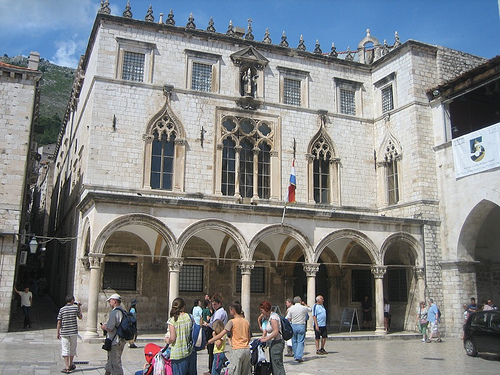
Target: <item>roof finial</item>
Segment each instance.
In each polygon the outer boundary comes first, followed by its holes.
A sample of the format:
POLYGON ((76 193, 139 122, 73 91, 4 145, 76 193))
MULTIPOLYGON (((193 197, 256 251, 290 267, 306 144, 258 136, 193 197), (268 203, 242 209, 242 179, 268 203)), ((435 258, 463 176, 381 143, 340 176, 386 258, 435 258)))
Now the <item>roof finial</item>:
POLYGON ((299 43, 297 47, 297 49, 301 51, 305 51, 306 49, 306 47, 304 43, 303 35, 301 33, 299 43))
POLYGON ((234 36, 235 32, 234 31, 234 27, 232 21, 233 20, 230 20, 227 31, 226 30, 226 35, 233 36, 234 36))
POLYGON ((123 13, 123 17, 126 18, 132 18, 133 15, 131 11, 130 1, 128 0, 124 11, 123 13))
POLYGON ((330 57, 336 58, 338 57, 338 53, 336 52, 336 48, 333 42, 332 43, 331 52, 329 54, 330 57))
POLYGON ((254 37, 252 33, 252 27, 251 25, 252 21, 249 17, 248 22, 247 32, 244 38, 247 40, 254 40, 254 37))
POLYGON ((192 12, 191 12, 189 17, 188 19, 188 23, 186 24, 186 28, 189 29, 196 29, 196 26, 194 22, 194 18, 192 12))
POLYGON ((319 40, 316 40, 315 48, 313 52, 315 54, 322 54, 322 51, 320 47, 319 40))
POLYGON ((165 22, 166 25, 175 26, 175 23, 174 16, 172 8, 169 13, 165 22))
POLYGON ((98 13, 103 14, 108 14, 108 16, 111 12, 109 5, 109 1, 107 0, 105 1, 101 0, 101 4, 98 13))
POLYGON ((397 30, 395 33, 395 42, 393 47, 396 48, 400 46, 401 44, 399 36, 397 30))
POLYGON ((145 21, 150 22, 154 22, 154 18, 153 14, 152 5, 150 5, 148 9, 147 13, 145 17, 145 21))
POLYGON ((289 43, 287 42, 287 38, 285 34, 285 31, 282 32, 281 41, 279 45, 281 47, 289 47, 289 43))
POLYGON ((210 32, 216 32, 216 30, 214 26, 214 24, 213 17, 210 17, 210 18, 207 29, 206 30, 210 32))
POLYGON ((346 61, 352 61, 354 60, 354 56, 351 50, 350 51, 350 46, 348 46, 347 54, 345 58, 346 61))
POLYGON ((269 28, 266 28, 265 33, 265 34, 264 38, 262 42, 266 44, 271 44, 272 42, 271 38, 270 37, 269 28))

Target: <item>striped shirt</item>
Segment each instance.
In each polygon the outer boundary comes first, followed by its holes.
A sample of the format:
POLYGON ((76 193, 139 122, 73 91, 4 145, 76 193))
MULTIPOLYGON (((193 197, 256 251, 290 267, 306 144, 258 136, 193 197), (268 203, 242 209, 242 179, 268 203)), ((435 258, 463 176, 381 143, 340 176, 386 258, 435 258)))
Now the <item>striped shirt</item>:
POLYGON ((57 319, 61 321, 61 325, 60 334, 62 336, 69 336, 78 334, 78 329, 77 318, 82 315, 78 306, 73 304, 67 304, 60 309, 58 314, 57 319))
POLYGON ((171 350, 170 359, 175 360, 183 359, 191 354, 191 348, 189 344, 191 340, 191 329, 192 323, 190 315, 185 313, 179 315, 177 322, 172 316, 167 322, 168 324, 173 326, 175 330, 176 338, 175 343, 171 345, 171 350))

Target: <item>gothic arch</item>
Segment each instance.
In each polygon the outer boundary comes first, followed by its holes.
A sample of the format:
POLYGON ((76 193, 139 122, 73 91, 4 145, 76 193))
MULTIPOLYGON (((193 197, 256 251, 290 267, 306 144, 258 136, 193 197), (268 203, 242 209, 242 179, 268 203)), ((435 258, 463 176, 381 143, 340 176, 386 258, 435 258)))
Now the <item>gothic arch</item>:
POLYGON ((247 260, 252 260, 255 250, 258 244, 263 241, 267 237, 273 235, 283 235, 288 236, 294 239, 301 247, 304 253, 305 261, 309 263, 309 262, 313 262, 314 256, 312 248, 308 239, 302 232, 295 228, 291 227, 287 225, 278 224, 274 224, 265 228, 260 231, 254 236, 250 242, 249 247, 249 256, 247 260))
MULTIPOLYGON (((151 118, 146 127, 143 137, 145 143, 144 158, 143 185, 147 188, 156 188, 170 190, 180 192, 184 192, 184 179, 185 171, 184 164, 186 156, 186 145, 187 141, 184 126, 175 114, 170 106, 169 92, 167 95, 165 103, 162 109, 151 118), (173 164, 172 171, 168 170, 172 175, 171 187, 155 186, 151 187, 151 170, 153 166, 152 160, 153 148, 153 144, 155 138, 161 141, 163 137, 168 142, 173 142, 174 147, 173 154, 173 164)), ((165 172, 162 170, 154 170, 159 173, 165 172)), ((153 186, 155 184, 153 179, 153 186)))
POLYGON ((385 164, 393 160, 397 160, 398 161, 402 159, 402 148, 400 143, 396 136, 392 133, 390 129, 387 129, 384 138, 379 147, 377 155, 378 155, 378 158, 383 158, 377 163, 381 164, 385 164))
POLYGON ((397 242, 403 242, 408 244, 416 263, 414 266, 417 267, 423 267, 423 252, 421 247, 421 243, 411 235, 405 232, 397 232, 390 235, 386 238, 382 244, 380 254, 381 252, 381 258, 385 265, 385 258, 387 250, 394 244, 397 242))
MULTIPOLYGON (((212 230, 225 234, 223 241, 227 241, 227 235, 233 240, 237 247, 242 260, 247 260, 248 258, 246 240, 237 228, 231 224, 225 221, 217 219, 203 219, 191 225, 183 231, 181 235, 179 236, 177 252, 174 256, 181 257, 183 250, 190 238, 203 231, 212 230)), ((220 254, 220 249, 214 249, 216 254, 220 254)))
MULTIPOLYGON (((94 251, 91 252, 95 253, 102 254, 106 242, 114 232, 128 225, 135 225, 144 226, 151 229, 157 233, 166 243, 167 248, 170 250, 170 253, 175 252, 176 246, 175 238, 172 232, 160 221, 153 216, 142 214, 127 214, 129 215, 124 215, 114 220, 104 227, 97 237, 93 247, 94 251)), ((152 249, 152 256, 153 254, 154 248, 152 249)))
POLYGON ((317 262, 321 254, 326 247, 332 242, 341 239, 348 239, 352 240, 356 242, 366 250, 368 255, 372 261, 373 265, 379 265, 382 263, 380 253, 376 246, 373 242, 368 236, 363 233, 356 230, 350 229, 341 229, 327 235, 318 243, 314 252, 314 257, 313 262, 317 262))
POLYGON ((80 257, 87 257, 89 253, 85 250, 88 249, 90 253, 90 247, 92 240, 92 232, 89 218, 87 217, 86 217, 81 228, 81 232, 79 237, 83 239, 83 241, 79 241, 78 243, 83 246, 79 249, 78 254, 80 254, 80 257))
POLYGON ((308 203, 318 203, 340 205, 340 172, 339 164, 340 160, 337 148, 335 144, 327 132, 324 125, 324 121, 320 119, 321 123, 319 130, 312 138, 309 143, 307 151, 308 161, 308 203), (324 181, 315 177, 315 172, 324 175, 328 174, 328 186, 326 187, 317 181, 324 181), (318 169, 318 171, 315 171, 315 164, 318 169), (325 162, 329 164, 326 167, 325 162))

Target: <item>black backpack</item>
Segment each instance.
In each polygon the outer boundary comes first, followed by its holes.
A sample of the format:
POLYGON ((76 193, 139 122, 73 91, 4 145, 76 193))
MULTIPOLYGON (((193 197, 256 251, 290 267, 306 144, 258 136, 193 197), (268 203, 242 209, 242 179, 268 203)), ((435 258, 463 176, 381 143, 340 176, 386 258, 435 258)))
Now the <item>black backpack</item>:
POLYGON ((285 341, 291 339, 293 335, 293 331, 292 326, 289 320, 284 317, 280 316, 281 326, 281 334, 282 336, 285 341))
POLYGON ((117 335, 122 338, 126 340, 132 340, 135 336, 137 332, 137 325, 136 318, 133 313, 128 312, 121 308, 119 308, 122 313, 122 319, 120 323, 117 327, 117 335))

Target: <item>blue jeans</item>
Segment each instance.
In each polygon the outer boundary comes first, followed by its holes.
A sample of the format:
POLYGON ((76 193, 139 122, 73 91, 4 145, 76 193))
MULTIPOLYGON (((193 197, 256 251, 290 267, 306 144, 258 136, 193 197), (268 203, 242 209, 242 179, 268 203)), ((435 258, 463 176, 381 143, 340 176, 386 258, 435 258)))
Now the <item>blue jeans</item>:
POLYGON ((292 324, 293 333, 292 340, 292 347, 295 359, 302 359, 303 355, 305 338, 306 326, 305 324, 292 324))
POLYGON ((194 349, 191 354, 184 358, 177 360, 171 360, 172 371, 174 375, 197 375, 197 354, 194 349))
POLYGON ((227 360, 225 353, 221 352, 223 353, 214 353, 214 358, 212 366, 211 375, 220 375, 221 370, 224 364, 227 360))

